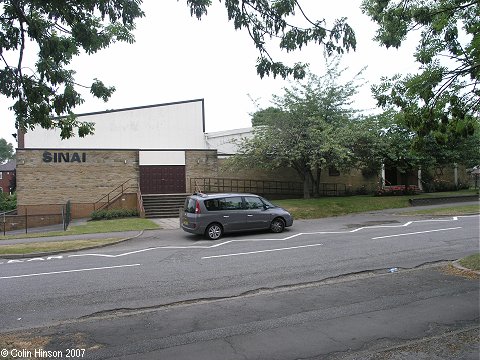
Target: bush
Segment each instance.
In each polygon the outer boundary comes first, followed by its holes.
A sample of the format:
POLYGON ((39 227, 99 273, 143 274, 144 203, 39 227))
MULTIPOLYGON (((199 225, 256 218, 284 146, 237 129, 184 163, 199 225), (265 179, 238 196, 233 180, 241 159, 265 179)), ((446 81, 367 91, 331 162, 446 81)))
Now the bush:
POLYGON ((417 186, 413 185, 397 185, 393 186, 389 186, 382 189, 382 188, 377 189, 375 193, 375 196, 394 196, 411 195, 415 195, 419 193, 419 190, 417 186))
POLYGON ((110 210, 101 210, 95 211, 91 213, 91 219, 94 220, 106 220, 120 218, 131 217, 135 217, 139 216, 139 213, 137 209, 112 209, 110 210))
POLYGON ((17 201, 16 192, 12 195, 4 193, 0 193, 0 211, 3 212, 7 212, 16 209, 17 205, 17 201))

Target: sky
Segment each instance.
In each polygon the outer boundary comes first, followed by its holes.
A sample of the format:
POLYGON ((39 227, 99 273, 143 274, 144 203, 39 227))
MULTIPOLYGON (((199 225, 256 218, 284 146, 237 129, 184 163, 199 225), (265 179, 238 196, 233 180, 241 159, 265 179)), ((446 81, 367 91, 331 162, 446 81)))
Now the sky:
MULTIPOLYGON (((142 8, 147 16, 137 21, 134 44, 116 43, 93 55, 81 55, 74 59, 70 68, 76 69, 76 83, 90 85, 95 77, 109 86, 115 86, 116 91, 107 103, 94 98, 85 91, 84 95, 85 103, 75 109, 76 114, 205 98, 205 119, 207 132, 226 130, 251 126, 251 115, 257 108, 252 99, 262 108, 269 106, 273 94, 282 95, 282 88, 289 85, 288 81, 273 77, 261 79, 256 73, 255 65, 258 54, 246 31, 235 31, 233 24, 227 21, 227 15, 223 2, 214 1, 206 16, 199 20, 191 16, 185 0, 143 0, 142 8)), ((325 19, 328 27, 337 18, 345 16, 356 33, 358 49, 343 56, 341 65, 348 68, 346 77, 351 77, 366 66, 363 78, 367 81, 355 98, 354 106, 367 112, 379 112, 371 95, 370 86, 379 82, 381 76, 391 76, 397 73, 415 72, 417 68, 413 60, 414 41, 405 42, 400 49, 385 49, 373 40, 377 26, 360 10, 361 0, 339 0, 333 1, 311 0, 300 0, 305 11, 311 19, 325 19)), ((271 50, 277 60, 293 63, 299 61, 309 63, 312 72, 320 76, 325 68, 324 50, 322 46, 310 45, 298 52, 291 54, 280 52, 273 43, 271 50)), ((10 135, 15 132, 13 112, 8 109, 14 102, 10 99, 0 96, 0 138, 4 138, 16 147, 16 140, 10 135)), ((34 59, 32 51, 25 60, 34 59)))

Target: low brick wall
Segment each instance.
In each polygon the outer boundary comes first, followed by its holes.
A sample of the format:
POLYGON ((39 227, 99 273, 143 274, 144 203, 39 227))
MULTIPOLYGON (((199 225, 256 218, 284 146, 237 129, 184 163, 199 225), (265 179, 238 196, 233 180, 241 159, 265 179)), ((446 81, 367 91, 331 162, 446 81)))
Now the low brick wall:
POLYGON ((59 214, 47 214, 25 215, 8 215, 1 219, 0 227, 1 226, 0 232, 6 232, 16 230, 22 230, 32 228, 61 224, 63 223, 63 218, 61 213, 59 214))
POLYGON ((414 198, 408 200, 412 206, 421 206, 441 204, 449 203, 464 202, 479 201, 479 195, 466 195, 462 196, 446 196, 442 197, 422 198, 414 198))

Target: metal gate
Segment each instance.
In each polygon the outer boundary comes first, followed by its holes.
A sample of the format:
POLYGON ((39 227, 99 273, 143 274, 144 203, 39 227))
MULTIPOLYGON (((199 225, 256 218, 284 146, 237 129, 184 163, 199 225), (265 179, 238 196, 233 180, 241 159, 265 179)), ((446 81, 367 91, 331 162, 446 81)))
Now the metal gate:
POLYGON ((186 189, 185 166, 183 165, 146 165, 144 166, 140 166, 140 188, 142 194, 162 194, 185 193, 186 189))

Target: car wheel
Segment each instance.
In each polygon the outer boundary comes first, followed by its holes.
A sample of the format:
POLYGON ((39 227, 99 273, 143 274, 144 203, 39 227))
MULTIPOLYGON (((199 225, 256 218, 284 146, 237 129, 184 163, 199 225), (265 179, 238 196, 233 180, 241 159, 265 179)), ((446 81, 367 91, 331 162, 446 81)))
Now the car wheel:
POLYGON ((271 231, 275 233, 282 233, 285 227, 285 223, 283 219, 279 218, 275 218, 271 223, 270 227, 271 231))
POLYGON ((223 229, 221 225, 217 223, 213 223, 208 226, 205 233, 206 237, 211 240, 216 240, 220 238, 223 234, 223 229))

